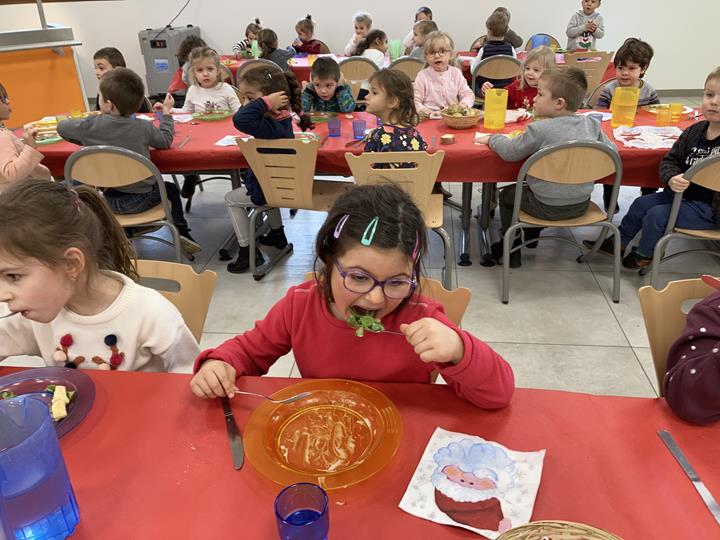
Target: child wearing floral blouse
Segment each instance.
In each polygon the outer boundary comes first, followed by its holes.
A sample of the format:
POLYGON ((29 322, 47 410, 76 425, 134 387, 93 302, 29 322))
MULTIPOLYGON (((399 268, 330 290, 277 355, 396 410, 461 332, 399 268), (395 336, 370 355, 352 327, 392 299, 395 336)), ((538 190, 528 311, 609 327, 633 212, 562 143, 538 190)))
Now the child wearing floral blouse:
POLYGON ((450 105, 459 103, 464 107, 470 109, 473 105, 475 97, 460 69, 450 64, 453 57, 454 43, 450 35, 446 32, 438 31, 429 34, 424 44, 426 68, 420 71, 416 77, 414 84, 414 98, 415 106, 420 115, 429 116, 440 111, 450 105))
POLYGON ((365 152, 406 151, 418 151, 427 149, 426 143, 415 127, 419 120, 413 97, 413 89, 412 82, 406 74, 397 70, 384 69, 373 74, 369 81, 370 89, 366 99, 366 108, 367 112, 374 114, 382 121, 383 125, 378 127, 366 136, 365 152))

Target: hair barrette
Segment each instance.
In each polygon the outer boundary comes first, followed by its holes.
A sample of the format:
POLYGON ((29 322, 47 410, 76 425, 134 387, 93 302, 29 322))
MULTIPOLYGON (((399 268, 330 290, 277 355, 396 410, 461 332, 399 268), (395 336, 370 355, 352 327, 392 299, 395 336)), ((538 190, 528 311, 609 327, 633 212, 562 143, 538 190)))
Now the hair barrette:
POLYGON ((333 235, 335 239, 339 238, 343 228, 345 225, 350 216, 350 214, 345 214, 338 222, 334 230, 334 231, 333 235))
POLYGON ((375 216, 368 224, 365 230, 361 239, 361 244, 365 246, 370 246, 373 240, 379 221, 379 217, 375 216))
POLYGON ((78 193, 75 189, 71 188, 68 188, 73 204, 78 211, 80 211, 80 207, 81 201, 78 193))
POLYGON ((417 259, 419 254, 419 234, 417 230, 416 229, 415 242, 412 253, 412 259, 414 262, 418 260, 417 259))

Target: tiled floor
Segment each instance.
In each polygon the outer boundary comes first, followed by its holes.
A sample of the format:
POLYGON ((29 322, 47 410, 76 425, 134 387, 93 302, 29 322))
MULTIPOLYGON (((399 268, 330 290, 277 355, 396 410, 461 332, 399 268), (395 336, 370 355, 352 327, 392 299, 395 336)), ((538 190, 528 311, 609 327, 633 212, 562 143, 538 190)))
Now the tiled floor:
MULTIPOLYGON (((578 250, 566 244, 550 241, 541 242, 537 249, 523 251, 523 267, 511 271, 510 304, 500 303, 500 268, 484 268, 478 264, 477 228, 473 222, 471 245, 472 266, 456 268, 454 285, 471 288, 473 296, 463 321, 465 328, 500 352, 513 366, 518 386, 631 396, 655 396, 658 392, 636 290, 648 281, 636 273, 623 270, 620 304, 611 302, 612 277, 610 259, 600 254, 590 263, 577 264, 578 250)), ((249 275, 228 274, 218 256, 218 249, 232 230, 222 201, 229 184, 220 180, 207 183, 204 192, 196 194, 189 218, 194 236, 204 248, 192 265, 199 271, 208 268, 218 273, 216 289, 208 315, 201 347, 213 346, 251 327, 290 286, 303 280, 304 274, 314 268, 313 239, 326 214, 301 210, 293 219, 283 210, 287 236, 294 245, 294 253, 258 283, 249 275)), ((681 257, 667 264, 661 277, 663 282, 695 276, 701 273, 720 273, 718 260, 708 256, 681 257)), ((442 264, 441 245, 435 234, 431 233, 431 253, 425 263, 430 277, 439 277, 442 264)), ((141 257, 172 260, 172 250, 163 246, 145 242, 139 246, 141 257)), ((291 354, 277 361, 269 373, 275 376, 300 376, 291 354)), ((445 227, 454 240, 454 261, 458 255, 459 212, 446 208, 445 227)), ((639 192, 639 188, 623 188, 620 201, 621 211, 616 217, 617 223, 639 192)), ((593 238, 596 232, 589 230, 572 230, 564 233, 578 239, 593 238)), ((460 200, 460 184, 447 184, 455 194, 455 200, 460 200)), ((601 190, 598 186, 592 200, 602 203, 601 190)), ((699 106, 699 98, 682 99, 689 105, 699 106)), ((474 207, 479 201, 479 193, 474 189, 474 207)), ((495 219, 492 226, 495 232, 499 224, 495 219)))

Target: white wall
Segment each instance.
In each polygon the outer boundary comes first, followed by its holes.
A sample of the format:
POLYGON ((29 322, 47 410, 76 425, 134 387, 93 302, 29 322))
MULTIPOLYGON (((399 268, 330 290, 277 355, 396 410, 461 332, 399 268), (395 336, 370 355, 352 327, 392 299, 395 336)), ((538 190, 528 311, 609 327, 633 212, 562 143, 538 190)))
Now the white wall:
MULTIPOLYGON (((391 39, 401 39, 411 27, 415 9, 423 3, 433 8, 436 22, 453 36, 459 49, 465 49, 474 38, 485 33, 484 21, 495 6, 503 4, 513 12, 511 27, 526 39, 531 33, 544 32, 557 36, 564 45, 564 29, 573 12, 580 8, 581 0, 547 0, 543 2, 526 0, 456 0, 387 3, 381 0, 364 0, 360 2, 337 2, 274 0, 266 3, 219 0, 192 0, 173 25, 193 24, 201 27, 204 39, 220 52, 229 52, 233 43, 243 37, 245 27, 255 16, 279 34, 281 44, 290 42, 294 35, 294 23, 309 11, 317 22, 316 37, 326 42, 332 50, 340 51, 352 34, 351 17, 360 5, 374 15, 374 27, 385 30, 391 39), (244 7, 251 4, 255 6, 249 11, 244 7)), ((720 11, 719 0, 686 0, 679 2, 668 0, 654 2, 605 0, 599 8, 606 21, 606 36, 598 43, 602 50, 616 50, 626 37, 635 36, 647 40, 655 49, 655 58, 646 77, 657 89, 701 89, 706 76, 720 61, 713 53, 720 11), (683 55, 692 50, 695 56, 689 61, 683 55)), ((94 95, 96 81, 92 66, 92 54, 103 46, 115 46, 123 52, 129 66, 144 76, 145 71, 137 34, 141 29, 162 27, 177 13, 185 0, 124 0, 49 4, 45 6, 47 21, 71 26, 83 44, 78 50, 85 84, 89 95, 94 95)), ((40 27, 34 4, 0 7, 0 31, 40 27)))

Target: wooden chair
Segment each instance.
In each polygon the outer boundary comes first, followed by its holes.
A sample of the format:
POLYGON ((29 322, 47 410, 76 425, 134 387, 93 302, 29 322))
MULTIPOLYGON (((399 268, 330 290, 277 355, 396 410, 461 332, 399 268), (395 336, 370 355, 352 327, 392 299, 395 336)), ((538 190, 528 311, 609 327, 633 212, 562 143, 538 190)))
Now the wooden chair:
MULTIPOLYGON (((182 253, 179 233, 171 218, 170 207, 162 175, 155 165, 149 159, 128 149, 107 145, 84 147, 72 153, 65 163, 64 172, 65 179, 71 179, 98 188, 120 188, 150 178, 154 179, 158 187, 161 198, 160 203, 147 211, 135 214, 114 214, 122 228, 154 226, 167 227, 170 231, 174 242, 169 242, 161 238, 144 235, 134 236, 133 238, 145 238, 174 246, 177 263, 182 261, 182 253)), ((187 256, 192 260, 192 255, 187 256)))
POLYGON ((664 395, 664 379, 666 371, 667 354, 671 346, 685 327, 688 314, 683 310, 683 306, 688 300, 701 299, 714 292, 714 288, 697 278, 669 282, 665 288, 659 291, 650 285, 639 288, 639 298, 656 373, 660 397, 664 395))
POLYGON ((594 108, 597 106, 597 102, 601 95, 605 87, 609 84, 615 81, 614 77, 613 79, 609 79, 602 82, 591 91, 588 96, 586 101, 589 108, 594 108))
MULTIPOLYGON (((481 60, 475 67, 472 72, 472 76, 471 87, 473 91, 480 92, 479 88, 476 89, 476 81, 478 77, 495 80, 513 79, 519 76, 521 72, 521 63, 518 59, 508 55, 496 55, 481 60)), ((484 100, 480 99, 475 101, 481 102, 484 100)))
POLYGON ((542 33, 538 33, 531 36, 526 43, 525 50, 528 51, 532 49, 532 45, 533 37, 543 37, 545 36, 549 38, 549 47, 554 49, 560 48, 560 42, 556 38, 549 34, 542 33))
MULTIPOLYGON (((443 305, 445 313, 449 320, 460 327, 462 319, 471 299, 472 294, 470 289, 464 287, 460 287, 450 290, 446 289, 440 281, 434 279, 421 276, 419 282, 419 293, 422 295, 432 299, 443 305)), ((307 272, 305 275, 305 281, 315 280, 316 276, 316 272, 307 272)))
POLYGON ((201 339, 204 325, 216 282, 216 272, 207 269, 198 274, 188 265, 163 261, 147 260, 137 260, 137 269, 141 284, 157 290, 179 310, 186 324, 199 343, 201 339))
POLYGON ((474 40, 471 44, 471 45, 468 49, 468 51, 473 51, 477 52, 478 51, 483 47, 485 42, 486 42, 487 37, 486 35, 482 35, 474 40))
POLYGON ((369 59, 363 57, 355 56, 343 60, 339 62, 340 70, 346 83, 350 86, 353 97, 356 101, 363 82, 368 80, 378 69, 377 65, 369 59))
POLYGON ((234 84, 235 80, 231 70, 226 66, 222 65, 220 67, 220 74, 221 72, 223 82, 225 82, 229 84, 234 84))
MULTIPOLYGON (((607 230, 612 230, 615 250, 614 257, 613 302, 619 302, 620 290, 620 241, 618 228, 612 221, 622 177, 622 164, 616 150, 602 143, 594 141, 574 141, 549 146, 537 152, 525 161, 518 174, 511 224, 503 238, 502 302, 507 304, 509 300, 509 254, 535 239, 529 240, 511 248, 512 242, 520 229, 531 227, 552 227, 559 228, 594 226, 601 226, 603 231, 592 250, 578 258, 578 262, 583 262, 589 257, 595 254, 606 237, 607 230), (521 210, 522 189, 528 176, 554 183, 573 185, 597 181, 615 175, 608 214, 591 201, 585 215, 578 218, 555 221, 538 219, 521 210)), ((540 236, 541 240, 551 238, 568 242, 582 249, 581 245, 564 237, 556 236, 540 236)))
POLYGON ((331 53, 331 50, 329 48, 323 41, 318 40, 316 40, 320 42, 320 49, 319 54, 327 54, 331 53))
POLYGON ((432 194, 432 189, 435 184, 444 156, 444 150, 433 153, 412 152, 367 152, 356 156, 348 152, 344 155, 357 185, 392 183, 397 185, 409 193, 422 213, 427 227, 433 229, 443 240, 445 264, 443 282, 446 288, 451 288, 452 276, 451 239, 443 227, 443 203, 442 194, 432 194), (379 164, 392 164, 403 163, 410 165, 406 168, 373 168, 379 164))
POLYGON ((234 86, 238 87, 242 74, 250 70, 260 68, 265 68, 269 69, 274 73, 283 74, 282 69, 278 65, 271 61, 266 59, 253 59, 242 63, 238 68, 235 74, 234 86))
POLYGON ((592 90, 596 88, 603 80, 608 65, 614 53, 615 52, 589 51, 587 52, 569 52, 564 54, 565 63, 560 65, 561 68, 574 67, 581 69, 585 73, 587 80, 587 85, 586 100, 590 97, 592 90))
POLYGON ((413 83, 417 75, 424 67, 424 63, 419 59, 406 56, 399 58, 390 64, 389 69, 394 69, 405 73, 413 83))
MULTIPOLYGON (((683 192, 675 193, 664 235, 656 244, 650 269, 651 273, 651 285, 656 288, 661 263, 681 255, 692 253, 706 253, 716 256, 720 256, 720 252, 716 249, 700 248, 680 251, 665 257, 665 251, 668 243, 673 239, 678 238, 720 242, 720 228, 708 230, 701 230, 678 228, 676 224, 683 196, 683 192)), ((684 173, 683 177, 693 183, 717 192, 720 191, 720 155, 716 155, 697 162, 684 173)), ((644 274, 648 271, 647 267, 640 273, 644 274)))
MULTIPOLYGON (((249 253, 255 254, 256 234, 260 218, 269 210, 273 208, 306 209, 320 211, 328 211, 337 197, 352 187, 353 183, 345 182, 314 180, 318 144, 318 140, 294 139, 263 140, 254 138, 246 140, 238 139, 238 144, 248 164, 259 182, 266 200, 266 205, 260 207, 250 206, 250 235, 249 253)), ((259 270, 255 266, 255 256, 250 256, 250 269, 255 280, 259 280, 283 257, 291 252, 293 248, 291 243, 259 270)))

